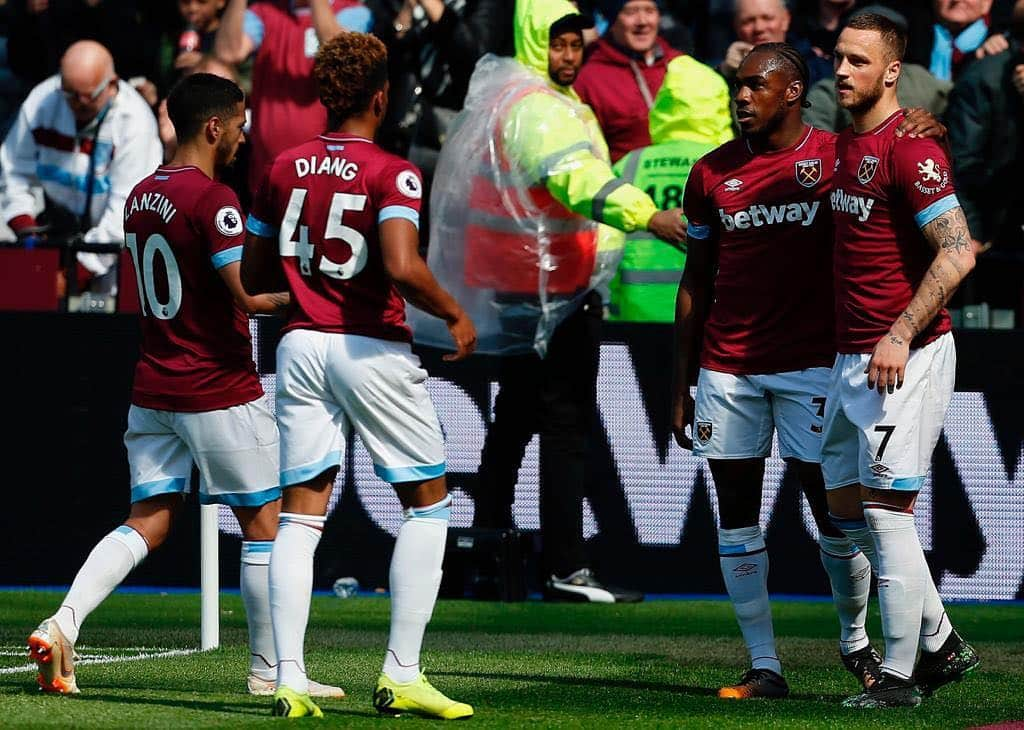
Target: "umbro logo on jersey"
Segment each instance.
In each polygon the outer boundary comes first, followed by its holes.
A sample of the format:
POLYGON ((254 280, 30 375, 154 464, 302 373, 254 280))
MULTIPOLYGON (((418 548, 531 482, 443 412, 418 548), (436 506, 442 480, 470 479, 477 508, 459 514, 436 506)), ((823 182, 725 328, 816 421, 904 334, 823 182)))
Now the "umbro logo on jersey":
POLYGON ((859 182, 864 185, 868 184, 872 180, 876 173, 879 163, 879 158, 869 155, 865 155, 862 159, 858 169, 857 177, 859 182))
POLYGON ((810 159, 795 162, 795 172, 797 181, 803 186, 808 188, 812 188, 820 182, 822 173, 822 163, 821 159, 810 159))
POLYGON ((760 204, 755 204, 731 214, 727 213, 725 209, 720 208, 718 212, 723 226, 726 231, 741 230, 785 223, 799 223, 805 227, 812 225, 821 204, 817 200, 811 203, 803 202, 768 206, 760 204))
POLYGON ((744 181, 734 178, 727 180, 724 184, 725 190, 728 192, 736 192, 740 190, 744 181))
POLYGON ((859 222, 865 222, 869 217, 875 201, 873 198, 868 198, 856 195, 850 195, 840 188, 833 191, 830 196, 831 206, 834 211, 841 212, 857 216, 859 222))

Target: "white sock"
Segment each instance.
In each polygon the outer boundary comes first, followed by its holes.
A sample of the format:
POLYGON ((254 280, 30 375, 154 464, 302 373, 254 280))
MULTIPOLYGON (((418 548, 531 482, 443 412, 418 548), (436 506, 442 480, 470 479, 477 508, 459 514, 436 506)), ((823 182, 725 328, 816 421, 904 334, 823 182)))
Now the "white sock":
POLYGON ((281 512, 278 533, 273 545, 269 571, 270 607, 275 648, 277 657, 277 688, 287 686, 301 694, 309 692, 304 660, 304 639, 309 613, 313 576, 313 557, 322 534, 325 517, 281 512))
POLYGON ((840 649, 843 654, 849 654, 867 646, 869 641, 865 628, 865 623, 871 580, 871 565, 861 550, 848 538, 836 538, 819 534, 819 544, 821 561, 830 581, 834 603, 840 623, 840 649))
POLYGON ((273 628, 270 613, 269 584, 269 567, 274 541, 243 541, 241 551, 240 590, 245 609, 248 628, 251 659, 250 664, 250 673, 264 680, 272 680, 276 678, 277 657, 274 642, 273 628))
POLYGON ((121 525, 103 538, 92 550, 77 574, 61 606, 54 616, 61 630, 73 645, 77 640, 80 628, 86 618, 148 555, 148 545, 142 536, 128 525, 121 525))
POLYGON ((887 648, 881 670, 903 679, 909 679, 913 673, 919 641, 927 568, 912 514, 888 509, 877 503, 864 503, 865 518, 875 540, 878 562, 878 589, 883 631, 887 648))
MULTIPOLYGON (((938 651, 951 633, 952 627, 930 574, 927 571, 922 615, 921 638, 921 649, 931 652, 938 651)), ((864 520, 843 520, 830 515, 831 520, 862 550, 877 574, 877 558, 875 552, 874 540, 864 520)))
POLYGON ((854 519, 843 519, 830 514, 829 516, 833 524, 845 534, 860 550, 868 560, 874 572, 878 572, 876 551, 874 538, 864 518, 854 519))
POLYGON ((420 672, 420 652, 425 630, 433 611, 442 575, 442 566, 452 499, 448 497, 433 505, 405 510, 403 522, 399 530, 390 567, 391 617, 388 645, 382 671, 397 683, 405 683, 415 680, 420 672))
POLYGON ((749 527, 718 530, 720 562, 723 577, 729 595, 754 668, 767 669, 781 674, 781 665, 776 652, 767 583, 769 561, 760 527, 756 525, 749 527))
POLYGON ((952 626, 948 618, 934 582, 926 565, 924 578, 925 582, 920 639, 922 651, 935 652, 939 650, 948 638, 952 631, 952 626))

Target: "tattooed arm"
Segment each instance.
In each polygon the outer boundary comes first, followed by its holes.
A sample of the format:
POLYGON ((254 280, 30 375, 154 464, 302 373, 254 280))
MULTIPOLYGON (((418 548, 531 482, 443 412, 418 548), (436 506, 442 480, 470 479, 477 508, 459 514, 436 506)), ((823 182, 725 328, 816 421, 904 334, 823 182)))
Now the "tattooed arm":
POLYGON ((902 387, 911 341, 931 323, 975 265, 974 249, 963 210, 957 206, 939 216, 922 227, 922 232, 929 243, 936 251, 936 256, 909 304, 875 348, 867 368, 869 389, 876 387, 880 393, 902 387))

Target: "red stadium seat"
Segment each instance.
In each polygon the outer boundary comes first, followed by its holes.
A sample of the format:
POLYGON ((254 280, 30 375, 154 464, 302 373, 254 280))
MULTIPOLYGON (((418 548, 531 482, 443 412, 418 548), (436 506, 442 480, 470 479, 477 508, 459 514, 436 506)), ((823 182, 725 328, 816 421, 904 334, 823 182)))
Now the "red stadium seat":
POLYGON ((60 267, 60 250, 53 249, 0 248, 0 310, 33 311, 58 311, 59 300, 58 293, 58 274, 60 267))

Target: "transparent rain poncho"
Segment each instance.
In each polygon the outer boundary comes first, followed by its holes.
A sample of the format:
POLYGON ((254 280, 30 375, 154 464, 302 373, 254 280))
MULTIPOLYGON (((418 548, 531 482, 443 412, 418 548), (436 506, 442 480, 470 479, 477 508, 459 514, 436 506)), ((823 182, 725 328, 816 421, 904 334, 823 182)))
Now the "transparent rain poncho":
MULTIPOLYGON (((542 77, 511 59, 487 55, 474 70, 464 108, 451 127, 437 164, 431 196, 428 265, 442 286, 456 298, 477 325, 479 353, 506 355, 535 352, 543 357, 555 327, 580 306, 583 296, 591 289, 603 289, 614 274, 622 253, 624 234, 571 212, 551 195, 545 184, 557 185, 563 196, 590 204, 585 198, 596 181, 586 178, 588 161, 608 164, 607 149, 593 115, 585 105, 549 86, 542 77)), ((409 320, 417 343, 453 350, 445 322, 410 307, 409 320)))

